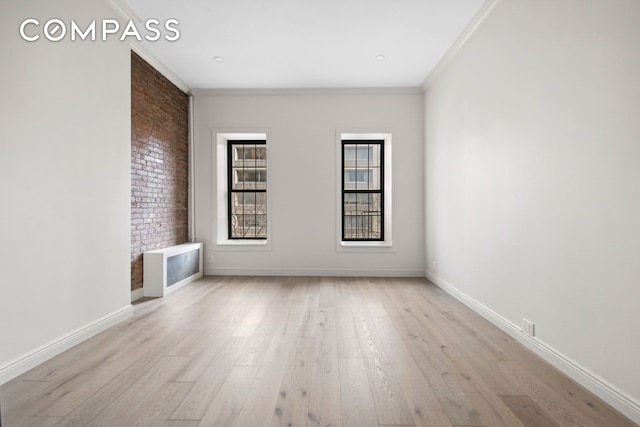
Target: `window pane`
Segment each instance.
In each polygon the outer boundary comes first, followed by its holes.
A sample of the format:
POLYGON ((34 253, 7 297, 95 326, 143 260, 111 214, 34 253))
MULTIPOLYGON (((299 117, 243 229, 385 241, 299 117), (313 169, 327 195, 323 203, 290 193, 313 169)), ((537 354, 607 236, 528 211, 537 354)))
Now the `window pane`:
POLYGON ((357 209, 359 213, 364 212, 369 210, 369 194, 367 193, 358 193, 357 195, 356 193, 357 199, 357 209))
POLYGON ((358 144, 356 150, 356 158, 355 164, 359 167, 364 168, 368 168, 373 161, 373 153, 370 145, 366 144, 358 144))
POLYGON ((373 162, 375 154, 374 151, 374 145, 364 144, 345 144, 344 149, 344 158, 345 162, 352 164, 356 164, 356 161, 360 165, 366 165, 373 162))
POLYGON ((242 173, 242 169, 234 168, 233 168, 231 176, 232 182, 232 190, 243 190, 244 188, 244 181, 243 179, 244 177, 242 173))
POLYGON ((356 203, 357 198, 357 194, 352 193, 348 193, 344 195, 344 200, 345 204, 350 205, 355 205, 356 203))
POLYGON ((267 216, 265 215, 256 215, 255 220, 255 237, 258 238, 266 238, 267 236, 267 216))
POLYGON ((379 193, 368 194, 369 198, 368 203, 369 210, 370 212, 374 212, 380 215, 382 211, 381 194, 379 193))
POLYGON ((247 144, 239 145, 235 144, 234 147, 234 163, 254 164, 266 160, 266 147, 263 145, 255 145, 247 144))
POLYGON ((255 207, 256 213, 265 215, 266 217, 267 211, 267 194, 263 192, 264 193, 255 193, 255 207))
POLYGON ((232 176, 234 180, 232 190, 266 190, 267 174, 266 169, 248 169, 234 168, 233 171, 232 176))
POLYGON ((343 228, 344 226, 343 235, 343 239, 354 239, 357 237, 356 230, 356 216, 348 215, 345 214, 343 218, 343 228))
POLYGON ((382 215, 381 194, 377 193, 349 193, 345 195, 343 208, 344 222, 344 239, 378 240, 382 238, 382 215))
POLYGON ((235 214, 236 213, 243 213, 244 200, 244 193, 235 193, 235 192, 231 194, 230 200, 230 204, 231 212, 235 214))
POLYGON ((369 183, 370 181, 370 173, 369 169, 358 169, 354 172, 356 172, 355 177, 355 181, 359 183, 369 183))
POLYGON ((368 166, 371 167, 378 167, 378 169, 381 165, 381 155, 382 145, 380 144, 373 144, 369 146, 369 161, 368 166))
POLYGON ((362 215, 354 216, 348 215, 344 217, 345 224, 344 237, 346 239, 379 240, 381 237, 381 215, 362 215))
POLYGON ((343 190, 356 190, 355 173, 353 169, 350 170, 345 170, 344 173, 344 185, 343 190))
POLYGON ((244 197, 243 209, 243 213, 248 214, 256 214, 255 205, 256 194, 254 193, 242 193, 244 197))
POLYGON ((381 225, 381 216, 379 215, 373 215, 369 217, 369 238, 372 239, 380 239, 382 234, 381 233, 382 230, 381 225))
POLYGON ((346 190, 380 190, 380 172, 379 168, 374 168, 372 169, 345 169, 344 188, 346 190))
POLYGON ((383 178, 381 175, 381 168, 379 167, 372 167, 370 170, 370 180, 369 182, 370 186, 369 188, 373 190, 380 190, 381 188, 381 183, 383 178))
POLYGON ((231 237, 236 238, 266 238, 266 226, 267 222, 266 209, 266 193, 243 192, 239 193, 232 193, 231 198, 231 237))
POLYGON ((356 146, 354 145, 346 145, 345 143, 344 148, 344 157, 345 163, 353 164, 355 162, 356 156, 356 146))

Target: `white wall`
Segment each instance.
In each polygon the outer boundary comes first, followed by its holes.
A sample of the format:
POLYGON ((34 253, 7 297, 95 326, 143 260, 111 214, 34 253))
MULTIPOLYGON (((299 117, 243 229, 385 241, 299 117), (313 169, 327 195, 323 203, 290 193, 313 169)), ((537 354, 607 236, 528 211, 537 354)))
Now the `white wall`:
POLYGON ((500 3, 443 71, 429 80, 425 101, 427 193, 426 231, 428 276, 453 292, 478 303, 518 329, 523 317, 535 322, 537 339, 532 345, 563 358, 609 400, 638 421, 640 417, 640 322, 638 318, 640 295, 640 101, 640 3, 635 0, 509 0, 500 3))
POLYGON ((25 18, 37 18, 43 23, 50 18, 60 18, 69 25, 70 19, 83 23, 116 15, 101 0, 26 1, 12 0, 1 3, 0 32, 2 65, 0 69, 0 117, 0 237, 0 383, 126 314, 130 308, 130 47, 124 42, 51 42, 45 39, 30 43, 20 39, 18 27, 25 18))
POLYGON ((196 224, 197 239, 205 243, 205 273, 210 274, 381 275, 424 275, 424 241, 417 237, 424 235, 423 115, 421 94, 416 91, 329 91, 297 91, 236 92, 195 92, 196 224), (340 129, 347 131, 391 131, 393 140, 393 250, 375 249, 343 253, 337 249, 338 224, 335 216, 339 208, 336 195, 338 170, 335 132, 340 129), (270 163, 268 189, 272 198, 270 217, 270 250, 237 249, 215 244, 216 208, 214 194, 216 179, 213 146, 213 130, 267 131, 270 163), (214 256, 213 264, 208 262, 209 254, 214 256))

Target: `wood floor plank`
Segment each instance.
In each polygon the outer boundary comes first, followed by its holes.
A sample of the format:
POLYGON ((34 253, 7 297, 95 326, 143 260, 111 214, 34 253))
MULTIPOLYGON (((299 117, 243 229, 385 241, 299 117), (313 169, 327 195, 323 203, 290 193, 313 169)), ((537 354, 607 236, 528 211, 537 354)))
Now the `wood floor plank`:
POLYGON ((498 360, 513 360, 513 356, 506 352, 503 347, 494 342, 483 334, 479 326, 489 324, 485 319, 477 318, 474 323, 468 322, 458 313, 462 307, 457 306, 453 306, 453 302, 448 300, 449 304, 441 304, 442 299, 436 298, 428 299, 423 297, 421 298, 411 298, 410 301, 416 310, 420 305, 423 311, 433 313, 441 319, 439 323, 443 328, 448 328, 445 332, 458 339, 459 342, 464 341, 468 342, 471 349, 470 351, 474 353, 482 352, 487 359, 498 360))
MULTIPOLYGON (((184 338, 175 346, 170 349, 169 350, 167 355, 174 356, 188 356, 192 357, 200 354, 208 342, 211 337, 211 333, 209 331, 201 330, 184 330, 184 338)), ((231 327, 223 328, 224 329, 231 329, 231 327)))
MULTIPOLYGON (((483 422, 489 425, 497 425, 522 426, 520 421, 498 396, 491 384, 495 383, 491 379, 488 385, 486 378, 479 374, 475 367, 482 367, 481 372, 494 361, 503 359, 502 354, 490 351, 491 343, 486 343, 484 339, 478 338, 478 334, 470 332, 466 329, 454 329, 448 316, 439 309, 425 311, 430 313, 430 322, 422 324, 424 331, 434 338, 433 342, 441 345, 433 345, 431 340, 421 340, 423 345, 432 346, 432 352, 437 352, 439 348, 446 358, 441 359, 450 374, 446 378, 450 384, 455 384, 471 403, 483 422), (474 361, 474 366, 468 361, 474 361)), ((420 320, 425 319, 423 308, 415 299, 404 303, 408 310, 420 320)))
POLYGON ((285 426, 305 426, 308 416, 309 401, 312 384, 313 353, 314 345, 313 339, 309 338, 296 338, 294 348, 286 368, 271 423, 271 427, 285 426))
POLYGON ((553 367, 548 365, 544 368, 538 365, 540 360, 530 362, 510 361, 499 362, 499 366, 504 374, 513 378, 520 383, 528 396, 548 414, 557 423, 562 426, 603 426, 631 427, 638 426, 592 394, 587 392, 566 378, 553 367))
POLYGON ((457 355, 452 361, 456 367, 453 371, 450 378, 454 378, 457 384, 476 410, 486 425, 503 425, 513 427, 524 427, 520 420, 470 366, 465 360, 457 355))
POLYGON ((427 341, 420 339, 404 340, 411 355, 412 355, 423 375, 450 421, 455 426, 480 426, 484 424, 478 412, 468 397, 462 390, 456 381, 450 374, 451 366, 446 360, 446 356, 442 354, 427 341))
POLYGON ((527 374, 524 370, 520 368, 517 362, 509 361, 500 362, 500 366, 507 375, 511 376, 518 381, 531 399, 545 411, 553 416, 553 418, 558 420, 562 426, 580 427, 589 426, 591 422, 585 414, 575 409, 552 389, 544 383, 542 379, 533 377, 527 374))
POLYGON ((36 417, 31 417, 26 420, 20 424, 15 424, 23 427, 52 427, 58 424, 63 417, 44 417, 34 416, 36 417))
POLYGON ((127 352, 119 352, 100 362, 93 364, 86 365, 80 361, 74 360, 70 363, 77 367, 77 372, 64 381, 55 384, 49 392, 55 402, 37 415, 44 416, 68 416, 78 405, 78 401, 82 401, 88 398, 105 387, 115 379, 121 384, 139 377, 165 355, 167 351, 178 343, 185 337, 181 331, 172 331, 160 336, 144 340, 145 345, 140 345, 131 349, 127 352), (126 371, 129 378, 123 378, 121 374, 126 371), (130 368, 136 366, 135 370, 130 368))
MULTIPOLYGON (((246 338, 242 339, 231 340, 230 335, 237 326, 236 322, 220 322, 217 330, 205 331, 201 337, 202 341, 196 343, 191 351, 192 355, 191 362, 171 380, 178 382, 197 382, 203 373, 211 366, 212 362, 228 343, 246 342, 246 338)), ((185 353, 181 351, 178 353, 185 353)))
POLYGON ((403 340, 398 333, 390 317, 378 317, 374 319, 376 330, 380 333, 380 338, 386 350, 389 360, 394 367, 410 408, 416 426, 448 427, 452 425, 449 419, 442 408, 437 398, 422 375, 420 369, 409 352, 403 340))
MULTIPOLYGON (((94 389, 93 385, 89 388, 85 388, 81 385, 72 390, 76 400, 65 396, 57 401, 66 406, 70 407, 75 404, 73 408, 64 418, 60 425, 83 425, 84 420, 91 419, 92 415, 102 411, 124 394, 144 375, 151 370, 166 354, 162 350, 168 347, 161 347, 147 353, 145 353, 134 362, 128 365, 123 365, 124 369, 120 372, 107 383, 99 387, 92 393, 89 392, 94 389), (84 390, 87 394, 85 395, 81 394, 84 390)), ((105 371, 109 371, 113 368, 105 367, 105 371)), ((172 334, 181 334, 177 331, 172 334)))
POLYGON ((556 422, 551 419, 547 413, 528 396, 500 396, 500 397, 513 413, 519 417, 525 427, 561 427, 556 422))
POLYGON ((267 348, 261 351, 265 353, 260 363, 260 368, 252 385, 247 395, 245 405, 239 415, 236 424, 238 426, 258 426, 269 425, 272 416, 276 409, 276 404, 280 391, 280 387, 290 353, 294 347, 294 342, 296 335, 299 331, 302 318, 302 305, 304 298, 304 290, 288 279, 283 285, 284 290, 290 289, 288 297, 278 302, 287 306, 288 311, 283 311, 281 307, 277 307, 279 312, 283 314, 281 320, 276 323, 267 348))
MULTIPOLYGON (((251 308, 245 315, 232 335, 236 337, 251 337, 262 321, 277 291, 276 287, 268 286, 264 286, 260 298, 256 298, 251 308)), ((251 301, 244 301, 241 305, 247 306, 253 302, 251 301)))
POLYGON ((236 363, 239 365, 245 365, 260 366, 272 339, 281 330, 281 326, 287 321, 288 311, 283 309, 290 296, 290 288, 285 287, 283 278, 270 280, 269 285, 275 294, 270 303, 266 306, 266 310, 259 325, 258 324, 252 335, 245 350, 236 363))
MULTIPOLYGON (((58 425, 62 426, 70 426, 89 425, 93 427, 108 427, 119 425, 133 426, 140 414, 139 406, 148 409, 157 408, 158 390, 166 391, 165 387, 169 379, 188 362, 189 357, 168 356, 160 359, 154 365, 149 367, 127 390, 110 403, 98 411, 88 411, 84 413, 85 417, 72 419, 67 417, 58 425), (136 401, 139 405, 132 405, 131 401, 136 401)), ((170 394, 177 392, 177 387, 173 387, 170 394)))
POLYGON ((608 426, 620 426, 627 427, 630 425, 628 420, 620 414, 611 410, 609 406, 598 399, 594 399, 594 395, 531 352, 520 349, 516 354, 516 363, 528 376, 538 378, 544 379, 544 384, 554 391, 561 398, 578 411, 587 415, 589 419, 597 425, 608 426))
POLYGON ((2 421, 8 426, 19 426, 25 424, 27 419, 36 415, 53 403, 53 399, 48 392, 52 387, 52 383, 45 381, 29 381, 18 378, 3 385, 0 389, 0 402, 2 406, 2 421))
POLYGON ((185 383, 167 382, 152 392, 148 400, 148 404, 139 406, 135 414, 131 416, 130 426, 153 426, 162 424, 167 421, 174 410, 184 399, 193 386, 193 383, 185 383))
POLYGON ((334 307, 336 295, 334 286, 322 279, 319 292, 318 314, 316 318, 316 331, 314 335, 314 345, 312 367, 312 383, 310 393, 307 426, 312 427, 328 426, 337 427, 342 426, 342 418, 340 390, 339 362, 338 357, 336 316, 334 307))
POLYGON ((314 278, 305 277, 301 281, 305 289, 306 295, 303 312, 303 318, 301 322, 300 329, 298 336, 303 337, 313 337, 315 336, 320 294, 319 290, 320 284, 318 280, 314 278))
POLYGON ((207 426, 226 427, 234 426, 241 411, 244 405, 245 399, 248 392, 256 377, 259 368, 256 366, 234 366, 231 370, 212 403, 208 407, 206 412, 202 418, 199 425, 203 427, 207 426))
POLYGON ((438 343, 443 353, 453 360, 459 360, 464 359, 482 379, 496 394, 511 395, 518 395, 523 393, 520 385, 516 382, 499 374, 500 370, 496 361, 510 359, 501 353, 496 353, 487 348, 495 344, 486 345, 484 338, 479 339, 479 333, 468 333, 467 328, 459 329, 449 323, 449 319, 436 308, 422 301, 414 299, 402 303, 407 315, 415 318, 423 336, 432 339, 438 343))
POLYGON ((224 344, 212 359, 210 359, 205 369, 197 374, 197 378, 183 402, 178 407, 169 418, 177 420, 201 420, 222 386, 233 367, 238 357, 242 352, 246 345, 247 339, 243 337, 230 337, 224 344))
POLYGON ((152 328, 159 324, 170 325, 174 329, 190 330, 202 328, 207 318, 219 308, 219 300, 209 297, 214 294, 219 296, 223 299, 227 299, 229 294, 235 293, 234 288, 222 286, 218 283, 212 283, 207 280, 205 286, 199 282, 187 287, 183 287, 171 293, 172 297, 170 303, 168 298, 154 298, 143 303, 135 304, 136 316, 140 319, 133 324, 133 328, 147 329, 152 328))
POLYGON ((403 288, 395 288, 391 289, 379 286, 373 290, 378 293, 383 301, 383 304, 388 315, 393 321, 400 336, 405 339, 428 338, 430 335, 424 335, 424 329, 420 319, 416 318, 411 311, 405 304, 409 297, 403 298, 398 298, 399 294, 403 288))
POLYGON ((382 290, 387 296, 384 300, 385 309, 389 315, 397 331, 404 330, 404 333, 397 333, 400 339, 404 338, 404 342, 409 353, 417 364, 422 374, 450 423, 454 425, 483 425, 484 423, 473 403, 460 387, 459 382, 448 373, 455 372, 455 364, 442 350, 451 344, 448 338, 441 335, 431 324, 425 324, 425 319, 415 316, 415 308, 408 306, 410 297, 399 289, 391 289, 387 288, 382 290), (391 294, 391 290, 399 292, 391 294))
POLYGON ((220 306, 215 310, 206 310, 200 319, 196 317, 196 324, 209 330, 215 330, 217 326, 220 322, 227 322, 240 324, 256 302, 267 288, 261 285, 261 281, 255 280, 249 280, 249 278, 243 278, 232 286, 233 292, 228 297, 224 298, 220 301, 220 306))
POLYGON ((258 427, 276 425, 317 427, 450 426, 528 427, 533 426, 639 427, 427 280, 413 278, 252 277, 205 277, 159 298, 146 298, 136 303, 133 316, 1 386, 0 391, 4 425, 21 427, 143 425, 175 427, 258 427))
POLYGON ((354 319, 349 302, 348 291, 348 286, 346 281, 342 279, 336 279, 339 284, 336 294, 335 306, 336 314, 336 323, 341 326, 337 330, 337 342, 338 354, 340 358, 362 358, 355 327, 354 319))
POLYGON ((228 303, 236 303, 225 305, 226 312, 221 310, 220 313, 224 313, 225 320, 232 321, 242 322, 254 307, 255 304, 266 303, 268 299, 267 295, 271 288, 268 284, 271 280, 266 278, 258 280, 248 277, 243 280, 244 289, 242 293, 238 292, 228 303))
MULTIPOLYGON (((506 378, 502 375, 497 375, 500 370, 496 363, 504 358, 487 349, 483 340, 478 340, 478 334, 470 334, 465 330, 460 330, 450 324, 447 317, 442 315, 436 310, 429 310, 422 306, 416 301, 408 301, 404 305, 420 323, 426 336, 430 336, 434 342, 438 343, 441 351, 455 366, 454 372, 464 375, 459 383, 464 384, 473 383, 471 393, 475 393, 478 389, 482 390, 481 394, 492 400, 502 413, 504 408, 497 395, 506 393, 517 394, 523 394, 522 387, 510 378, 506 378)), ((509 412, 504 415, 511 418, 509 412)), ((485 419, 487 414, 485 410, 485 419)))
POLYGON ((154 427, 201 427, 200 425, 200 421, 173 420, 167 420, 163 422, 161 421, 160 421, 154 424, 154 427))
POLYGON ((361 351, 371 386, 371 390, 375 405, 378 420, 380 424, 401 425, 414 425, 413 418, 404 397, 395 372, 376 334, 375 325, 364 300, 360 297, 359 293, 354 292, 349 297, 361 351))
POLYGON ((122 349, 132 348, 144 341, 148 337, 152 336, 153 332, 143 333, 136 337, 136 341, 132 341, 131 338, 122 333, 121 329, 116 327, 108 329, 97 335, 85 345, 81 346, 75 346, 55 357, 20 376, 18 379, 30 381, 50 381, 54 382, 74 374, 79 369, 77 365, 68 363, 69 359, 83 360, 86 365, 98 364, 114 355, 117 356, 122 349))
POLYGON ((345 426, 354 427, 374 427, 378 426, 375 408, 365 365, 363 359, 339 359, 339 368, 341 383, 342 417, 345 426))
POLYGON ((374 319, 377 317, 387 317, 389 316, 384 305, 383 300, 384 296, 377 291, 381 288, 388 288, 390 283, 390 279, 382 278, 377 278, 375 279, 364 279, 356 282, 355 285, 360 292, 360 296, 366 303, 369 313, 374 319))

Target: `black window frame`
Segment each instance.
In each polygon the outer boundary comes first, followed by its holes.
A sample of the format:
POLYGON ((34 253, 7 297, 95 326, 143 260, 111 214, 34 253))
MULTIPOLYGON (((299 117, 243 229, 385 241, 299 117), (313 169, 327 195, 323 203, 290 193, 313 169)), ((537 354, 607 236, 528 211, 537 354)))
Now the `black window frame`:
MULTIPOLYGON (((232 199, 234 193, 252 193, 255 195, 258 193, 264 193, 266 198, 268 183, 268 177, 263 181, 265 185, 265 189, 234 189, 233 186, 234 181, 233 177, 234 165, 234 146, 265 146, 265 154, 266 152, 266 140, 227 140, 227 205, 228 211, 227 216, 228 240, 266 240, 268 228, 268 211, 264 214, 265 218, 265 236, 233 236, 233 231, 232 222, 233 216, 232 199)), ((253 170, 257 172, 258 168, 254 164, 253 170)), ((267 163, 265 163, 265 172, 268 168, 267 163)), ((254 213, 256 219, 258 214, 254 213)), ((265 162, 268 160, 265 156, 265 162)))
MULTIPOLYGON (((355 139, 342 139, 341 143, 341 237, 343 242, 385 242, 385 144, 385 140, 381 139, 370 139, 365 140, 355 139), (346 218, 345 199, 347 194, 378 194, 380 199, 380 208, 379 212, 380 222, 380 237, 371 237, 371 230, 369 230, 368 237, 346 237, 346 218), (358 146, 361 145, 367 146, 378 145, 380 154, 379 165, 379 189, 363 189, 345 190, 345 177, 347 169, 345 163, 345 151, 347 145, 355 145, 355 159, 358 160, 358 146)), ((368 186, 370 186, 371 180, 371 166, 367 166, 369 178, 368 186)), ((356 215, 356 224, 360 218, 367 218, 367 216, 356 215)))

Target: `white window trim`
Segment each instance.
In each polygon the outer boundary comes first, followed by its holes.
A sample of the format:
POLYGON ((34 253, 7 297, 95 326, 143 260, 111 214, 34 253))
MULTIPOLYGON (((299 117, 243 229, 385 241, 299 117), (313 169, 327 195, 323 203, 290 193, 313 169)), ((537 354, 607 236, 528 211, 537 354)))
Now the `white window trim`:
POLYGON ((393 191, 392 182, 392 132, 388 131, 360 132, 338 129, 336 132, 336 202, 336 248, 337 252, 378 252, 382 251, 395 252, 392 237, 392 213, 393 209, 392 196, 393 191), (384 241, 342 241, 342 172, 342 140, 384 140, 384 241))
POLYGON ((228 176, 227 157, 228 141, 239 140, 266 140, 267 160, 267 177, 270 177, 271 161, 269 153, 269 140, 267 132, 263 130, 213 130, 213 163, 216 167, 216 184, 214 190, 215 209, 216 215, 213 240, 216 244, 214 250, 271 250, 271 227, 272 223, 271 192, 267 180, 267 239, 228 239, 228 187, 227 182, 228 176))

